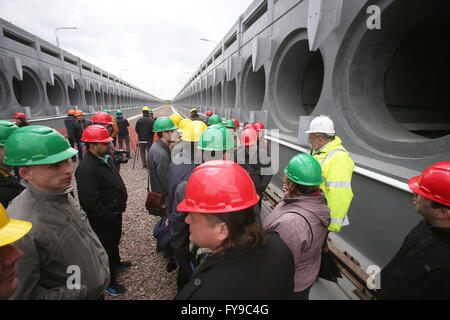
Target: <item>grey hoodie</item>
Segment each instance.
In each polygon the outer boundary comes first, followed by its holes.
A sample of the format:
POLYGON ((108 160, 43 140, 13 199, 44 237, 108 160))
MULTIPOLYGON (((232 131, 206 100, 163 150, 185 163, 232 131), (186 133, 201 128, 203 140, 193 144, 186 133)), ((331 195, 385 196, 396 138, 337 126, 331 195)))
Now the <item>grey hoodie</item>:
POLYGON ((13 245, 24 251, 24 257, 16 263, 19 286, 11 299, 30 300, 53 300, 98 299, 107 287, 110 280, 108 257, 98 238, 90 226, 86 215, 69 193, 54 194, 41 191, 30 185, 27 189, 14 199, 8 209, 9 218, 30 221, 33 227, 26 236, 13 245), (79 268, 80 274, 80 288, 73 288, 70 284, 76 284, 71 280, 76 273, 73 268, 79 268))
POLYGON ((322 190, 319 195, 303 195, 296 198, 282 200, 274 209, 264 222, 264 229, 271 230, 277 232, 290 249, 294 257, 295 265, 295 283, 294 292, 299 292, 303 291, 311 286, 317 278, 320 268, 322 246, 328 233, 328 228, 330 221, 330 211, 322 190), (311 225, 311 229, 305 220, 306 218, 311 225), (302 216, 295 214, 299 212, 302 216))

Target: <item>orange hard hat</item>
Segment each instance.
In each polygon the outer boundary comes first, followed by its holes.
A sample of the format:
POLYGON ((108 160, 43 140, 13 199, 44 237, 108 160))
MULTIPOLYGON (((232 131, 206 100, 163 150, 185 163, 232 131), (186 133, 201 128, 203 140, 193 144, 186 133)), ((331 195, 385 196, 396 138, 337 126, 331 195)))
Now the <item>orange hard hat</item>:
POLYGON ((75 110, 71 109, 68 111, 69 116, 70 115, 74 115, 75 114, 75 110))

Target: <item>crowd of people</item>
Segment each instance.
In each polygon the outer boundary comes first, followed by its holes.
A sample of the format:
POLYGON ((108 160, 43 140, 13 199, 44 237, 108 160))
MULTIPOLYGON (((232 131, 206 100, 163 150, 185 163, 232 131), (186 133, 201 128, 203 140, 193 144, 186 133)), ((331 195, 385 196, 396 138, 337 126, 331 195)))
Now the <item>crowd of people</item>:
MULTIPOLYGON (((158 223, 158 247, 168 259, 167 272, 178 268, 176 300, 264 300, 308 300, 312 288, 318 279, 322 254, 327 246, 329 232, 338 232, 349 224, 348 212, 353 196, 351 184, 354 162, 335 131, 333 120, 322 115, 313 119, 307 132, 312 149, 311 154, 299 154, 293 157, 284 168, 283 183, 283 199, 264 220, 261 215, 263 194, 276 173, 270 165, 274 160, 263 123, 240 123, 238 119, 223 120, 208 110, 204 122, 195 108, 189 120, 176 113, 168 117, 154 118, 152 110, 145 106, 136 126, 142 165, 149 173, 149 191, 161 201, 147 208, 150 213, 161 217, 158 223)), ((120 175, 120 164, 124 163, 123 154, 115 148, 118 141, 120 150, 126 141, 125 157, 130 157, 128 122, 118 110, 115 119, 107 112, 95 113, 91 122, 84 120, 82 111, 70 110, 66 120, 67 140, 55 130, 44 126, 21 125, 26 122, 24 114, 16 115, 17 124, 0 120, 0 299, 104 299, 104 294, 120 295, 127 289, 116 281, 116 274, 132 267, 132 262, 120 260, 119 247, 122 230, 122 216, 125 211, 128 197, 126 186, 120 175), (80 161, 75 171, 79 201, 75 200, 71 187, 74 171, 71 162, 78 155, 80 161)), ((381 288, 373 293, 380 299, 450 299, 450 162, 439 162, 409 181, 417 212, 425 218, 406 238, 400 250, 381 273, 381 288)))

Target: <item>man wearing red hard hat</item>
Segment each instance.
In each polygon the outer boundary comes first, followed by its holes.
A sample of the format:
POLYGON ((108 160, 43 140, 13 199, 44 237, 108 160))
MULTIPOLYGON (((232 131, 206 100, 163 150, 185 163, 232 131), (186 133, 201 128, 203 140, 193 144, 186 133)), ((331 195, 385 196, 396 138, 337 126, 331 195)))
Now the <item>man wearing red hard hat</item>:
POLYGON ((15 121, 16 119, 16 125, 20 128, 25 126, 29 126, 30 124, 27 122, 26 117, 24 113, 17 113, 14 116, 15 121))
MULTIPOLYGON (((125 211, 128 197, 126 186, 114 165, 112 157, 109 155, 112 139, 107 129, 101 125, 90 125, 84 131, 81 141, 85 143, 87 152, 81 161, 75 173, 77 184, 79 200, 81 206, 86 213, 90 224, 106 251, 109 259, 109 265, 111 280, 106 292, 112 295, 119 295, 125 292, 125 288, 116 282, 116 273, 130 268, 131 262, 120 262, 119 246, 122 230, 122 215, 125 211)), ((98 114, 93 118, 93 122, 102 122, 109 123, 109 118, 105 117, 106 114, 98 114)))
POLYGON ((412 178, 408 184, 414 195, 414 204, 417 212, 424 218, 408 235, 399 251, 381 273, 381 289, 376 291, 379 299, 390 299, 421 300, 430 299, 437 300, 450 299, 450 161, 437 163, 428 168, 419 176, 412 178))
POLYGON ((251 179, 243 168, 234 162, 225 160, 214 160, 201 165, 195 169, 186 185, 185 199, 177 206, 177 211, 188 213, 185 219, 190 231, 189 240, 201 248, 209 248, 212 252, 203 263, 194 269, 190 281, 176 297, 177 300, 261 300, 265 299, 286 300, 291 297, 294 286, 294 262, 292 254, 287 246, 276 233, 266 233, 256 219, 259 197, 251 179))

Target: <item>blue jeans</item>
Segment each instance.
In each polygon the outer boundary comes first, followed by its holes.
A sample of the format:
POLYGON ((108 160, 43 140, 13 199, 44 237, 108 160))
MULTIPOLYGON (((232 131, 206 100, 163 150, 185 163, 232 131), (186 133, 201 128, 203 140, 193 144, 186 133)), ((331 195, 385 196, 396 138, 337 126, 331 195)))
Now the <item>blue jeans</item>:
POLYGON ((125 137, 119 136, 118 137, 119 149, 122 150, 123 144, 123 140, 125 140, 126 148, 126 150, 124 151, 130 152, 130 140, 129 136, 123 136, 125 137))

